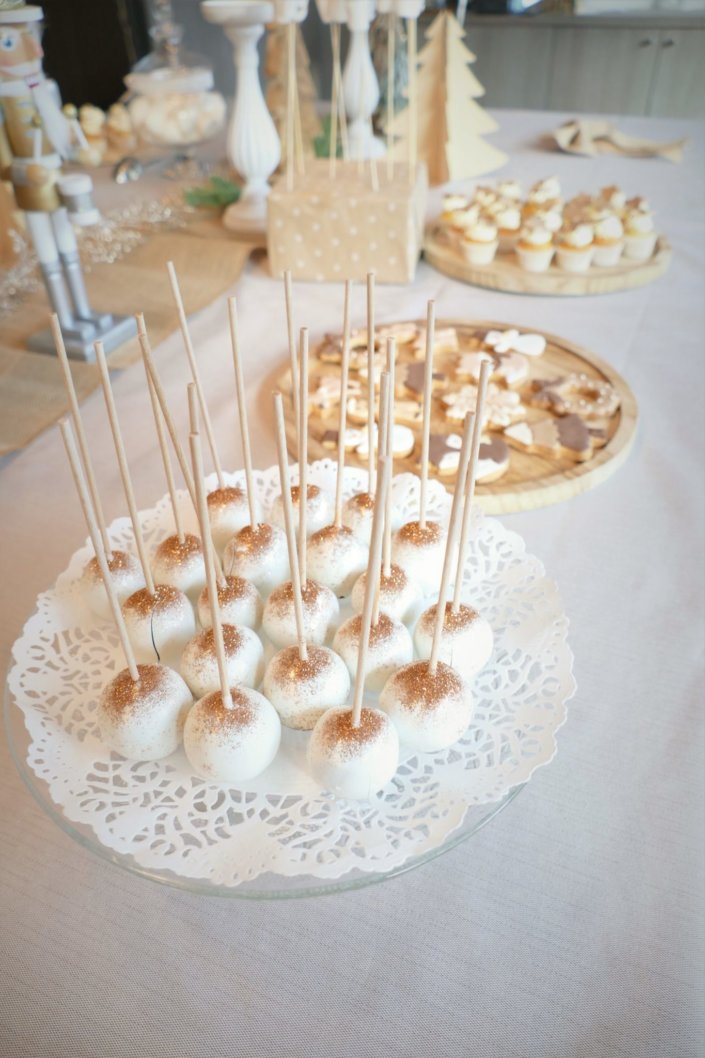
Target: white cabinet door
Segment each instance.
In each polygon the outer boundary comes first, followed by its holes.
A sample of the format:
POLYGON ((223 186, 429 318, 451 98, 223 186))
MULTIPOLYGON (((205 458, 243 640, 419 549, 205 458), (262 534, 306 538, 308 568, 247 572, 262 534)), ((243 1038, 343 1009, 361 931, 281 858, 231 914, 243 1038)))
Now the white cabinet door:
POLYGON ((547 108, 580 112, 624 114, 648 114, 652 78, 659 49, 657 31, 627 28, 555 27, 553 35, 553 58, 547 103, 547 108))
POLYGON ((551 58, 551 43, 553 31, 551 27, 529 27, 511 24, 511 19, 507 19, 507 25, 478 25, 480 19, 469 22, 466 43, 478 59, 471 69, 486 89, 482 106, 515 107, 529 109, 544 109, 547 105, 551 58))
POLYGON ((672 117, 705 117, 705 30, 691 28, 678 30, 660 30, 656 44, 656 61, 648 109, 648 114, 672 117))

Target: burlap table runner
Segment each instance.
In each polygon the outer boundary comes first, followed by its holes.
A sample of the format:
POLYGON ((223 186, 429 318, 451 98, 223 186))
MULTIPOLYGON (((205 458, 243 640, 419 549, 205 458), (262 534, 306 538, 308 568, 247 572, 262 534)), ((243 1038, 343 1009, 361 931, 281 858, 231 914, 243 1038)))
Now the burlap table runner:
MULTIPOLYGON (((217 222, 205 220, 183 230, 157 233, 120 261, 94 266, 86 280, 92 302, 96 308, 129 315, 142 310, 147 318, 152 343, 156 345, 176 330, 177 320, 166 272, 166 261, 173 260, 176 266, 187 311, 193 313, 209 305, 238 279, 254 247, 232 240, 217 222)), ((59 365, 53 356, 30 352, 26 348, 27 337, 48 322, 48 302, 42 290, 22 303, 14 314, 0 324, 0 456, 26 445, 68 410, 59 365)), ((71 368, 80 400, 99 386, 97 367, 74 360, 71 368)), ((111 367, 125 367, 139 357, 138 342, 134 339, 115 350, 109 357, 111 367)))

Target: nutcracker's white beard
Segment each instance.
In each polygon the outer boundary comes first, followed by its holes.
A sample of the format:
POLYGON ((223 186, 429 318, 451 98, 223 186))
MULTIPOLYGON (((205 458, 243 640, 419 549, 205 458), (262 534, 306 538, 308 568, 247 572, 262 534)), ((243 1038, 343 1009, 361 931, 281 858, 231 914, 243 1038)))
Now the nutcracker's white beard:
POLYGON ((0 73, 8 80, 21 78, 40 73, 42 66, 41 59, 37 58, 26 62, 2 69, 0 73))

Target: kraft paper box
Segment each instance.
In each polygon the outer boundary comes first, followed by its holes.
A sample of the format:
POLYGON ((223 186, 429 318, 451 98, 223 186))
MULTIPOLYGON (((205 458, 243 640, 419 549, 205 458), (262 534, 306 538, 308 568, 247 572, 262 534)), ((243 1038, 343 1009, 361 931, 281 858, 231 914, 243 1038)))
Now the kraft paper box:
POLYGON ((307 160, 305 174, 295 176, 292 190, 287 189, 285 176, 278 179, 268 198, 267 242, 271 274, 276 277, 289 268, 295 280, 331 282, 347 279, 364 280, 368 271, 375 271, 378 283, 404 283, 413 280, 421 249, 426 206, 427 180, 425 166, 418 165, 412 185, 407 164, 396 163, 390 180, 384 159, 377 163, 378 188, 373 190, 369 161, 361 172, 357 161, 337 162, 335 180, 331 179, 328 159, 307 160))

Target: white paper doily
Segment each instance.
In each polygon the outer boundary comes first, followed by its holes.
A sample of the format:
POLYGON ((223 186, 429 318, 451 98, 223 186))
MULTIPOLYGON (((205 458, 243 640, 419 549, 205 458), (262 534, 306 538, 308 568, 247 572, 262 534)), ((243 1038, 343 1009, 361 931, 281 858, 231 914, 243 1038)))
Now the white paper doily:
MULTIPOLYGON (((55 588, 39 595, 36 609, 13 648, 15 663, 8 677, 9 690, 22 711, 29 736, 27 762, 65 818, 91 828, 100 844, 149 872, 165 871, 228 889, 270 873, 285 878, 341 879, 348 871, 386 873, 441 846, 462 825, 468 808, 499 801, 555 755, 557 730, 565 719, 566 703, 575 690, 565 617, 556 585, 546 577, 540 560, 526 554, 523 539, 476 509, 462 597, 481 611, 495 631, 494 658, 474 681, 475 717, 466 736, 447 751, 405 757, 393 781, 369 804, 339 801, 321 791, 305 771, 306 733, 285 730, 277 761, 261 776, 237 790, 195 778, 182 751, 158 763, 133 763, 109 752, 99 740, 94 711, 101 688, 123 664, 114 629, 93 619, 81 597, 78 580, 92 550, 87 544, 74 554, 55 588)), ((404 473, 392 482, 396 521, 407 521, 418 514, 418 478, 404 473)), ((149 547, 173 530, 167 497, 141 515, 149 547)), ((451 498, 438 482, 429 482, 429 516, 446 522, 451 498)), ((264 510, 279 491, 277 467, 255 474, 264 510)), ((310 465, 310 480, 334 493, 335 465, 327 459, 310 465)), ((124 518, 114 521, 109 533, 116 546, 134 549, 129 521, 124 518)), ((346 496, 366 488, 366 472, 348 467, 345 478, 346 496)), ((194 527, 193 514, 182 494, 184 517, 194 527)), ((243 474, 230 474, 227 481, 243 485, 243 474)))

